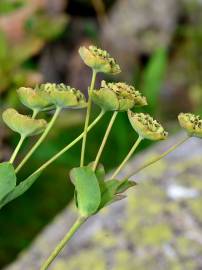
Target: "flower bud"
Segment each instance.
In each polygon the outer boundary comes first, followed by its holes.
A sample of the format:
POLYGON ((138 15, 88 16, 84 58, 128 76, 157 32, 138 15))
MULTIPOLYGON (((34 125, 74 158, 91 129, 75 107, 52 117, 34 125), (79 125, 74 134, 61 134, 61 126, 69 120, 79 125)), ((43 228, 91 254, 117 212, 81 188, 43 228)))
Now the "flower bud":
POLYGON ((200 116, 189 113, 180 113, 178 116, 179 123, 181 127, 185 129, 187 133, 191 136, 202 138, 202 118, 201 120, 200 116))
POLYGON ((131 124, 135 131, 143 138, 155 141, 158 140, 162 140, 166 139, 168 134, 161 125, 160 123, 159 123, 150 116, 150 115, 142 113, 133 113, 133 112, 129 110, 128 112, 128 116, 131 124))
POLYGON ((147 102, 145 97, 138 91, 132 86, 126 84, 122 82, 114 83, 107 83, 104 81, 102 81, 100 90, 92 90, 90 94, 94 103, 100 106, 103 110, 108 111, 126 111, 129 109, 131 109, 136 106, 143 106, 147 105, 147 102))
POLYGON ((10 108, 6 110, 5 110, 2 115, 3 120, 7 126, 15 132, 19 133, 20 135, 25 137, 37 135, 43 132, 45 129, 47 125, 47 123, 45 120, 41 119, 32 119, 32 118, 25 115, 23 115, 17 112, 15 109, 10 108))
POLYGON ((46 97, 44 91, 40 91, 38 88, 34 89, 27 87, 20 87, 17 91, 18 95, 20 100, 24 105, 32 110, 36 110, 40 111, 51 105, 52 105, 48 99, 46 97))
POLYGON ((49 102, 53 104, 57 107, 64 108, 82 108, 86 107, 86 100, 84 95, 78 90, 69 86, 63 84, 45 83, 47 84, 42 84, 39 86, 40 90, 45 92, 47 94, 46 97, 49 102))
POLYGON ((79 52, 80 55, 85 64, 94 70, 98 72, 100 72, 112 74, 117 74, 121 72, 119 65, 116 62, 109 54, 107 51, 100 49, 95 46, 89 46, 89 48, 84 47, 80 47, 79 52))

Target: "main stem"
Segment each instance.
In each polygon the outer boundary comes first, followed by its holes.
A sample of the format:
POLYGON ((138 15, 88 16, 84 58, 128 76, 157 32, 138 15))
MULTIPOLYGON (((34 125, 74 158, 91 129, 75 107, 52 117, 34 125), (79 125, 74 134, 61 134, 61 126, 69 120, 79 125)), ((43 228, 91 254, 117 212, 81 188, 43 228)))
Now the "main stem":
POLYGON ((19 141, 11 157, 9 161, 11 163, 13 163, 22 145, 26 137, 25 136, 21 136, 19 141))
POLYGON ((45 130, 41 136, 38 140, 30 150, 18 166, 15 171, 16 173, 19 172, 19 171, 28 160, 31 156, 41 144, 44 140, 48 134, 55 122, 58 116, 61 111, 61 108, 57 107, 53 116, 51 120, 47 126, 45 130))
MULTIPOLYGON (((43 171, 43 170, 57 159, 72 147, 83 138, 84 134, 84 132, 83 132, 75 139, 69 144, 56 154, 50 159, 39 168, 31 175, 34 175, 36 173, 43 171)), ((87 131, 90 131, 99 121, 103 116, 106 113, 103 111, 101 111, 99 115, 97 117, 88 127, 87 131)))
POLYGON ((48 268, 53 261, 64 247, 69 241, 75 233, 80 227, 87 219, 88 218, 81 217, 77 219, 77 220, 66 235, 65 236, 59 243, 48 258, 41 267, 40 270, 44 270, 48 269, 48 268))
POLYGON ((130 158, 138 146, 142 140, 143 138, 140 136, 139 136, 135 143, 127 155, 119 166, 114 173, 111 178, 114 179, 118 174, 124 166, 126 163, 130 158))
POLYGON ((80 163, 80 167, 82 167, 84 166, 85 152, 86 143, 87 135, 87 130, 89 123, 91 110, 92 104, 91 96, 91 92, 93 89, 95 84, 96 76, 96 72, 97 71, 93 70, 92 78, 90 88, 88 92, 88 102, 86 116, 84 128, 84 134, 82 143, 81 156, 80 163))
POLYGON ((126 177, 127 178, 129 178, 136 174, 147 167, 155 163, 173 151, 189 139, 191 137, 187 137, 185 138, 181 141, 180 141, 171 147, 166 151, 160 155, 152 159, 152 160, 140 167, 136 170, 131 173, 131 174, 126 177))
POLYGON ((115 120, 118 113, 119 112, 114 112, 107 128, 101 144, 97 154, 96 158, 94 162, 93 169, 95 171, 99 161, 105 145, 108 138, 110 132, 115 120))

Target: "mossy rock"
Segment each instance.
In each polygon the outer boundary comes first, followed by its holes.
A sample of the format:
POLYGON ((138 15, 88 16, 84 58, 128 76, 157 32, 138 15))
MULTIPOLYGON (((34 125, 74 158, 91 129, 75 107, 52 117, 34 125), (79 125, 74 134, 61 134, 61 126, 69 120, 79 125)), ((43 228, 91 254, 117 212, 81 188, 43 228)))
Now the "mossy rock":
MULTIPOLYGON (((132 270, 136 269, 141 270, 189 270, 202 269, 202 230, 201 226, 202 218, 201 210, 202 178, 202 169, 201 165, 202 149, 201 140, 195 138, 190 140, 157 164, 136 175, 135 180, 140 183, 128 193, 128 198, 111 206, 89 220, 73 238, 69 246, 64 249, 49 269, 56 270, 132 270)), ((50 253, 54 247, 67 231, 75 219, 77 214, 73 207, 68 207, 40 234, 28 250, 24 251, 14 263, 5 270, 38 270, 41 264, 50 253)), ((175 142, 180 139, 180 135, 174 138, 156 145, 141 155, 134 158, 128 165, 123 175, 137 167, 152 156, 162 152, 175 142)))

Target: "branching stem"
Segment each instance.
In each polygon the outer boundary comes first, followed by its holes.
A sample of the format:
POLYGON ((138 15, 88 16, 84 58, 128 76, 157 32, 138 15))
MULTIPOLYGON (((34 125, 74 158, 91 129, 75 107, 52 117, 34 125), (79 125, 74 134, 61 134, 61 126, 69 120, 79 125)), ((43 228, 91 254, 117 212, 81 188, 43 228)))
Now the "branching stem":
POLYGON ((26 137, 25 136, 21 136, 19 141, 11 157, 9 161, 11 163, 13 163, 22 145, 26 137))
MULTIPOLYGON (((23 143, 26 138, 26 136, 21 135, 20 139, 11 157, 9 161, 11 163, 13 163, 15 159, 16 158, 19 151, 23 143)), ((38 110, 34 110, 32 115, 32 119, 35 119, 39 111, 38 110)))
POLYGON ((111 179, 114 179, 122 169, 126 163, 130 158, 134 152, 137 148, 140 143, 143 139, 140 135, 129 152, 122 162, 119 166, 115 171, 112 176, 111 179))
POLYGON ((105 145, 107 141, 108 137, 113 125, 118 113, 117 111, 115 112, 114 112, 112 116, 108 126, 107 128, 101 144, 99 149, 95 160, 93 166, 93 170, 95 171, 100 159, 102 153, 105 145))
POLYGON ((96 74, 97 74, 95 70, 93 70, 92 78, 90 88, 88 92, 88 102, 86 116, 84 128, 84 134, 82 144, 81 152, 80 167, 82 167, 84 166, 85 152, 86 143, 87 135, 87 131, 89 123, 91 110, 92 105, 91 94, 90 94, 94 87, 96 78, 96 74))
MULTIPOLYGON (((75 139, 60 151, 56 154, 50 159, 34 172, 32 175, 34 174, 42 171, 51 164, 62 155, 72 147, 83 138, 84 134, 84 132, 83 132, 75 139)), ((87 131, 90 131, 100 120, 104 115, 106 113, 103 111, 101 111, 99 115, 96 118, 88 127, 87 131)))
POLYGON ((127 179, 131 177, 144 169, 160 160, 161 159, 173 151, 188 140, 191 137, 185 137, 185 138, 177 143, 171 147, 166 151, 160 155, 154 158, 150 161, 140 167, 136 170, 134 171, 126 177, 127 179))
POLYGON ((51 120, 47 126, 45 130, 41 136, 38 140, 30 150, 18 166, 15 171, 16 173, 19 172, 19 171, 28 160, 41 144, 44 140, 48 134, 55 122, 61 111, 61 108, 59 107, 57 108, 56 108, 55 112, 51 120))

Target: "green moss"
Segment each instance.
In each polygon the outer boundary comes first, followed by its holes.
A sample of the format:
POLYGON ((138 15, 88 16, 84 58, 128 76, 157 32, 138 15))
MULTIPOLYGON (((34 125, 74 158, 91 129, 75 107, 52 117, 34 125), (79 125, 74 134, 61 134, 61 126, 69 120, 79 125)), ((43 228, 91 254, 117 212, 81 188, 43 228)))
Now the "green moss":
POLYGON ((138 236, 140 244, 147 245, 160 245, 165 244, 172 239, 172 232, 168 225, 164 224, 158 224, 150 227, 146 227, 141 230, 141 234, 139 235, 138 236))
POLYGON ((97 232, 95 236, 94 237, 93 241, 95 245, 98 244, 96 245, 101 245, 103 249, 108 248, 112 248, 117 246, 117 237, 110 232, 108 231, 102 230, 98 232, 97 232))
POLYGON ((202 204, 202 199, 201 197, 196 199, 190 200, 189 199, 188 206, 190 209, 192 213, 195 217, 197 219, 201 222, 202 222, 202 212, 201 208, 202 204))
POLYGON ((53 268, 53 270, 99 270, 105 270, 106 268, 106 264, 104 256, 101 253, 94 249, 89 251, 88 250, 81 252, 77 255, 76 256, 74 255, 67 260, 69 261, 57 260, 53 268))
MULTIPOLYGON (((149 173, 147 174, 152 178, 158 178, 162 176, 165 171, 167 167, 167 163, 165 159, 162 159, 160 160, 154 164, 150 166, 144 170, 145 173, 149 173)), ((155 157, 159 155, 159 154, 154 154, 147 156, 146 160, 144 160, 144 162, 145 164, 150 161, 155 157)))
MULTIPOLYGON (((134 268, 133 261, 133 257, 132 259, 131 253, 126 250, 120 250, 116 253, 115 257, 115 261, 116 263, 113 269, 114 270, 133 270, 134 268)), ((138 269, 140 270, 139 267, 138 269)))

